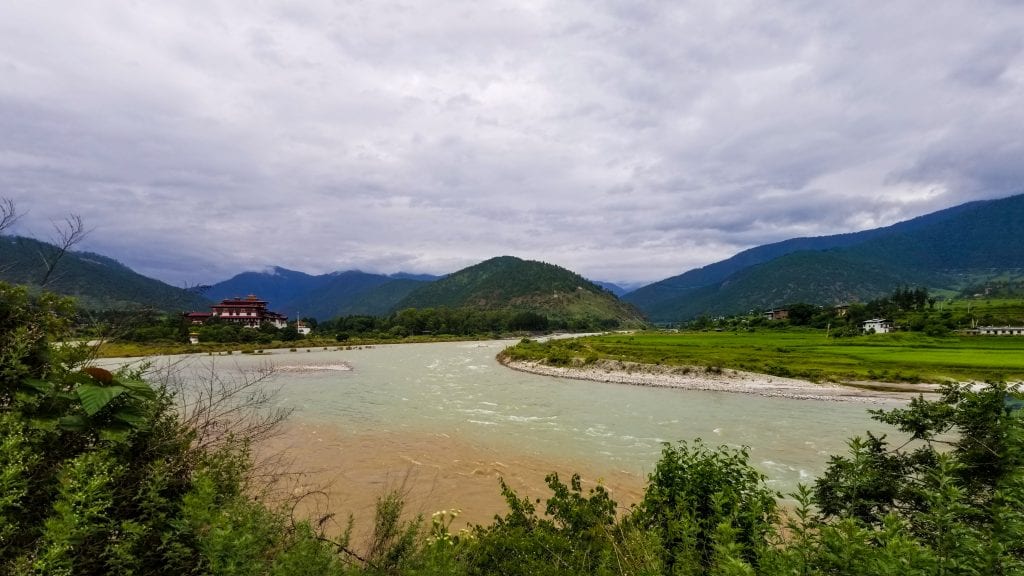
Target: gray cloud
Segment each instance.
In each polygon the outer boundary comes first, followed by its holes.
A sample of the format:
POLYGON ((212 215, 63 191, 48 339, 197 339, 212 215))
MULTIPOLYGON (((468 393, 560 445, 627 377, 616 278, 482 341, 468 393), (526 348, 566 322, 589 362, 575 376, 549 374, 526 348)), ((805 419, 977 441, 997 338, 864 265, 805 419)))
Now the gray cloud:
POLYGON ((497 2, 351 3, 252 4, 226 0, 149 5, 113 1, 97 7, 48 1, 0 6, 0 193, 29 211, 16 231, 44 235, 51 219, 79 212, 94 230, 86 246, 174 284, 209 282, 271 264, 315 272, 352 268, 380 271, 447 272, 502 253, 559 263, 591 277, 616 281, 652 281, 724 258, 746 247, 794 236, 837 233, 883 225, 962 202, 1024 192, 1020 134, 1024 125, 1023 10, 1013 2, 906 2, 867 9, 858 3, 497 2))

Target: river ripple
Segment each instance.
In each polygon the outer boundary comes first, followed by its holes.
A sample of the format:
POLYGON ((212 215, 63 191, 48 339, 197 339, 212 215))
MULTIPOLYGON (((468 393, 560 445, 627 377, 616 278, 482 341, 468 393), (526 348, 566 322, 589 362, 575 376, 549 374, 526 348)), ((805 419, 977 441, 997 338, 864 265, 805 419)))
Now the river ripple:
POLYGON ((868 418, 868 405, 765 397, 735 393, 649 388, 539 376, 510 370, 497 363, 494 357, 509 341, 482 342, 388 345, 349 350, 271 351, 265 355, 193 356, 178 367, 186 372, 208 370, 211 360, 219 373, 229 374, 271 364, 285 368, 273 377, 270 385, 281 385, 279 405, 295 409, 294 422, 330 428, 336 434, 381 435, 393 438, 447 438, 488 451, 503 451, 542 461, 575 464, 585 469, 646 476, 653 468, 664 442, 699 438, 716 445, 749 446, 752 463, 766 473, 773 488, 786 492, 822 472, 829 454, 844 452, 846 439, 868 431, 892 431, 868 418))

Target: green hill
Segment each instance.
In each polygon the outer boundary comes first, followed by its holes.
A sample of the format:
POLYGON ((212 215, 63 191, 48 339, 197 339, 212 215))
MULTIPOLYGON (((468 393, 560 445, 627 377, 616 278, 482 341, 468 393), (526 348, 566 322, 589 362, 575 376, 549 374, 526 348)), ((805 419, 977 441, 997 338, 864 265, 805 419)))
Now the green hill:
POLYGON ((688 319, 703 315, 713 316, 728 315, 775 307, 796 302, 835 304, 869 300, 891 293, 894 287, 901 285, 921 285, 925 277, 916 273, 856 260, 833 251, 823 252, 799 252, 783 256, 768 263, 750 267, 734 274, 723 282, 686 291, 686 297, 657 303, 644 310, 650 318, 669 322, 688 319))
MULTIPOLYGON (((210 305, 206 299, 188 291, 139 274, 114 259, 88 252, 68 252, 63 256, 46 286, 48 290, 76 298, 80 307, 92 310, 104 310, 138 308, 151 308, 168 312, 205 309, 210 305)), ((52 254, 56 247, 47 243, 24 237, 0 236, 0 280, 11 283, 37 286, 45 274, 46 267, 42 255, 52 254)))
POLYGON ((821 251, 853 246, 877 239, 904 234, 948 221, 963 213, 977 208, 986 202, 971 202, 918 217, 886 227, 857 232, 818 237, 805 237, 789 239, 744 250, 727 259, 644 286, 626 294, 623 299, 646 311, 661 309, 674 309, 689 291, 716 285, 725 281, 732 275, 747 269, 796 252, 807 251, 821 251))
POLYGON ((643 320, 642 315, 633 307, 618 300, 614 295, 571 271, 554 265, 507 256, 500 256, 461 270, 435 282, 419 287, 399 302, 394 309, 450 307, 483 310, 520 310, 538 313, 557 320, 590 319, 612 325, 641 324, 643 320))
MULTIPOLYGON (((850 235, 844 235, 842 246, 834 246, 836 237, 824 237, 818 248, 789 252, 739 269, 719 279, 717 271, 735 267, 735 259, 700 269, 716 271, 712 275, 688 273, 653 284, 624 297, 657 322, 672 322, 689 319, 702 314, 717 315, 747 312, 752 309, 775 307, 799 301, 820 304, 835 304, 867 300, 887 294, 900 284, 927 286, 934 291, 955 291, 1024 269, 1024 194, 1008 198, 967 204, 882 229, 860 233, 850 242, 850 235)), ((808 245, 804 239, 788 246, 808 245)), ((755 254, 766 254, 764 250, 752 249, 755 254)))
POLYGON ((339 307, 336 316, 359 315, 382 316, 387 314, 396 308, 400 302, 410 294, 432 280, 420 280, 409 278, 398 278, 363 292, 359 294, 339 307))

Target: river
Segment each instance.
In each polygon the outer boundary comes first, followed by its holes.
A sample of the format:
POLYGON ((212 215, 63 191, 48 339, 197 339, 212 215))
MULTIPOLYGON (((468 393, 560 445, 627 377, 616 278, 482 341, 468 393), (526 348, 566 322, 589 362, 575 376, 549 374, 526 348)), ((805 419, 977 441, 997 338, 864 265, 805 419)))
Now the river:
POLYGON ((424 512, 445 507, 477 508, 470 518, 482 522, 501 509, 495 475, 513 479, 509 484, 544 497, 542 479, 547 470, 579 471, 592 481, 600 480, 618 490, 620 502, 631 503, 639 497, 646 474, 652 471, 664 442, 702 438, 710 445, 749 446, 751 463, 767 474, 770 487, 785 493, 823 472, 829 454, 844 452, 846 439, 869 430, 886 432, 886 427, 869 419, 867 404, 762 397, 744 394, 641 387, 548 377, 513 371, 499 364, 494 357, 509 341, 476 342, 387 345, 345 350, 278 350, 259 355, 173 357, 179 371, 201 374, 212 364, 218 373, 229 374, 274 365, 279 369, 267 384, 280 387, 277 405, 295 410, 285 436, 274 446, 292 456, 294 464, 311 472, 316 483, 332 485, 337 498, 358 503, 346 509, 365 510, 368 500, 356 497, 398 485, 413 493, 413 484, 430 484, 419 492, 424 512))

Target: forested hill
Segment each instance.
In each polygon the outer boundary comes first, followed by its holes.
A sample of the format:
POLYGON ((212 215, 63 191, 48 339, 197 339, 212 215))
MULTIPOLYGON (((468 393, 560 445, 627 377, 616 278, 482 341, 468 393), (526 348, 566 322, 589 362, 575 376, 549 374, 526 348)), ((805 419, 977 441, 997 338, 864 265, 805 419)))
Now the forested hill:
POLYGON ((398 303, 395 309, 448 307, 487 310, 520 310, 538 313, 554 319, 585 319, 606 321, 618 324, 637 324, 643 322, 642 315, 631 306, 622 302, 612 294, 577 274, 554 265, 502 255, 456 272, 438 281, 419 287, 398 303))
POLYGON ((899 284, 923 285, 935 289, 957 290, 967 284, 1013 272, 1024 267, 1024 194, 999 200, 974 202, 927 215, 889 227, 854 234, 813 239, 798 239, 752 249, 725 261, 650 285, 627 295, 624 299, 633 303, 656 322, 671 322, 690 319, 702 314, 718 315, 746 312, 753 308, 767 308, 799 301, 822 304, 832 304, 871 299, 889 293, 899 284), (775 251, 785 252, 752 265, 742 266, 741 262, 765 257, 775 251), (721 277, 722 272, 738 266, 738 270, 721 277), (785 251, 798 246, 814 246, 810 248, 785 251))
POLYGON ((348 271, 329 275, 322 283, 312 290, 295 298, 285 305, 290 314, 298 314, 304 317, 314 317, 321 320, 351 315, 384 315, 391 311, 401 299, 417 288, 430 281, 408 278, 395 278, 388 276, 357 271, 348 271))
MULTIPOLYGON (((69 251, 62 256, 45 286, 48 290, 64 295, 77 297, 79 307, 95 310, 121 309, 142 307, 171 312, 205 308, 210 304, 205 298, 188 291, 139 274, 117 261, 94 253, 69 251)), ((0 280, 11 283, 38 286, 47 272, 46 261, 57 253, 57 246, 33 239, 15 236, 1 236, 0 241, 0 280)))

